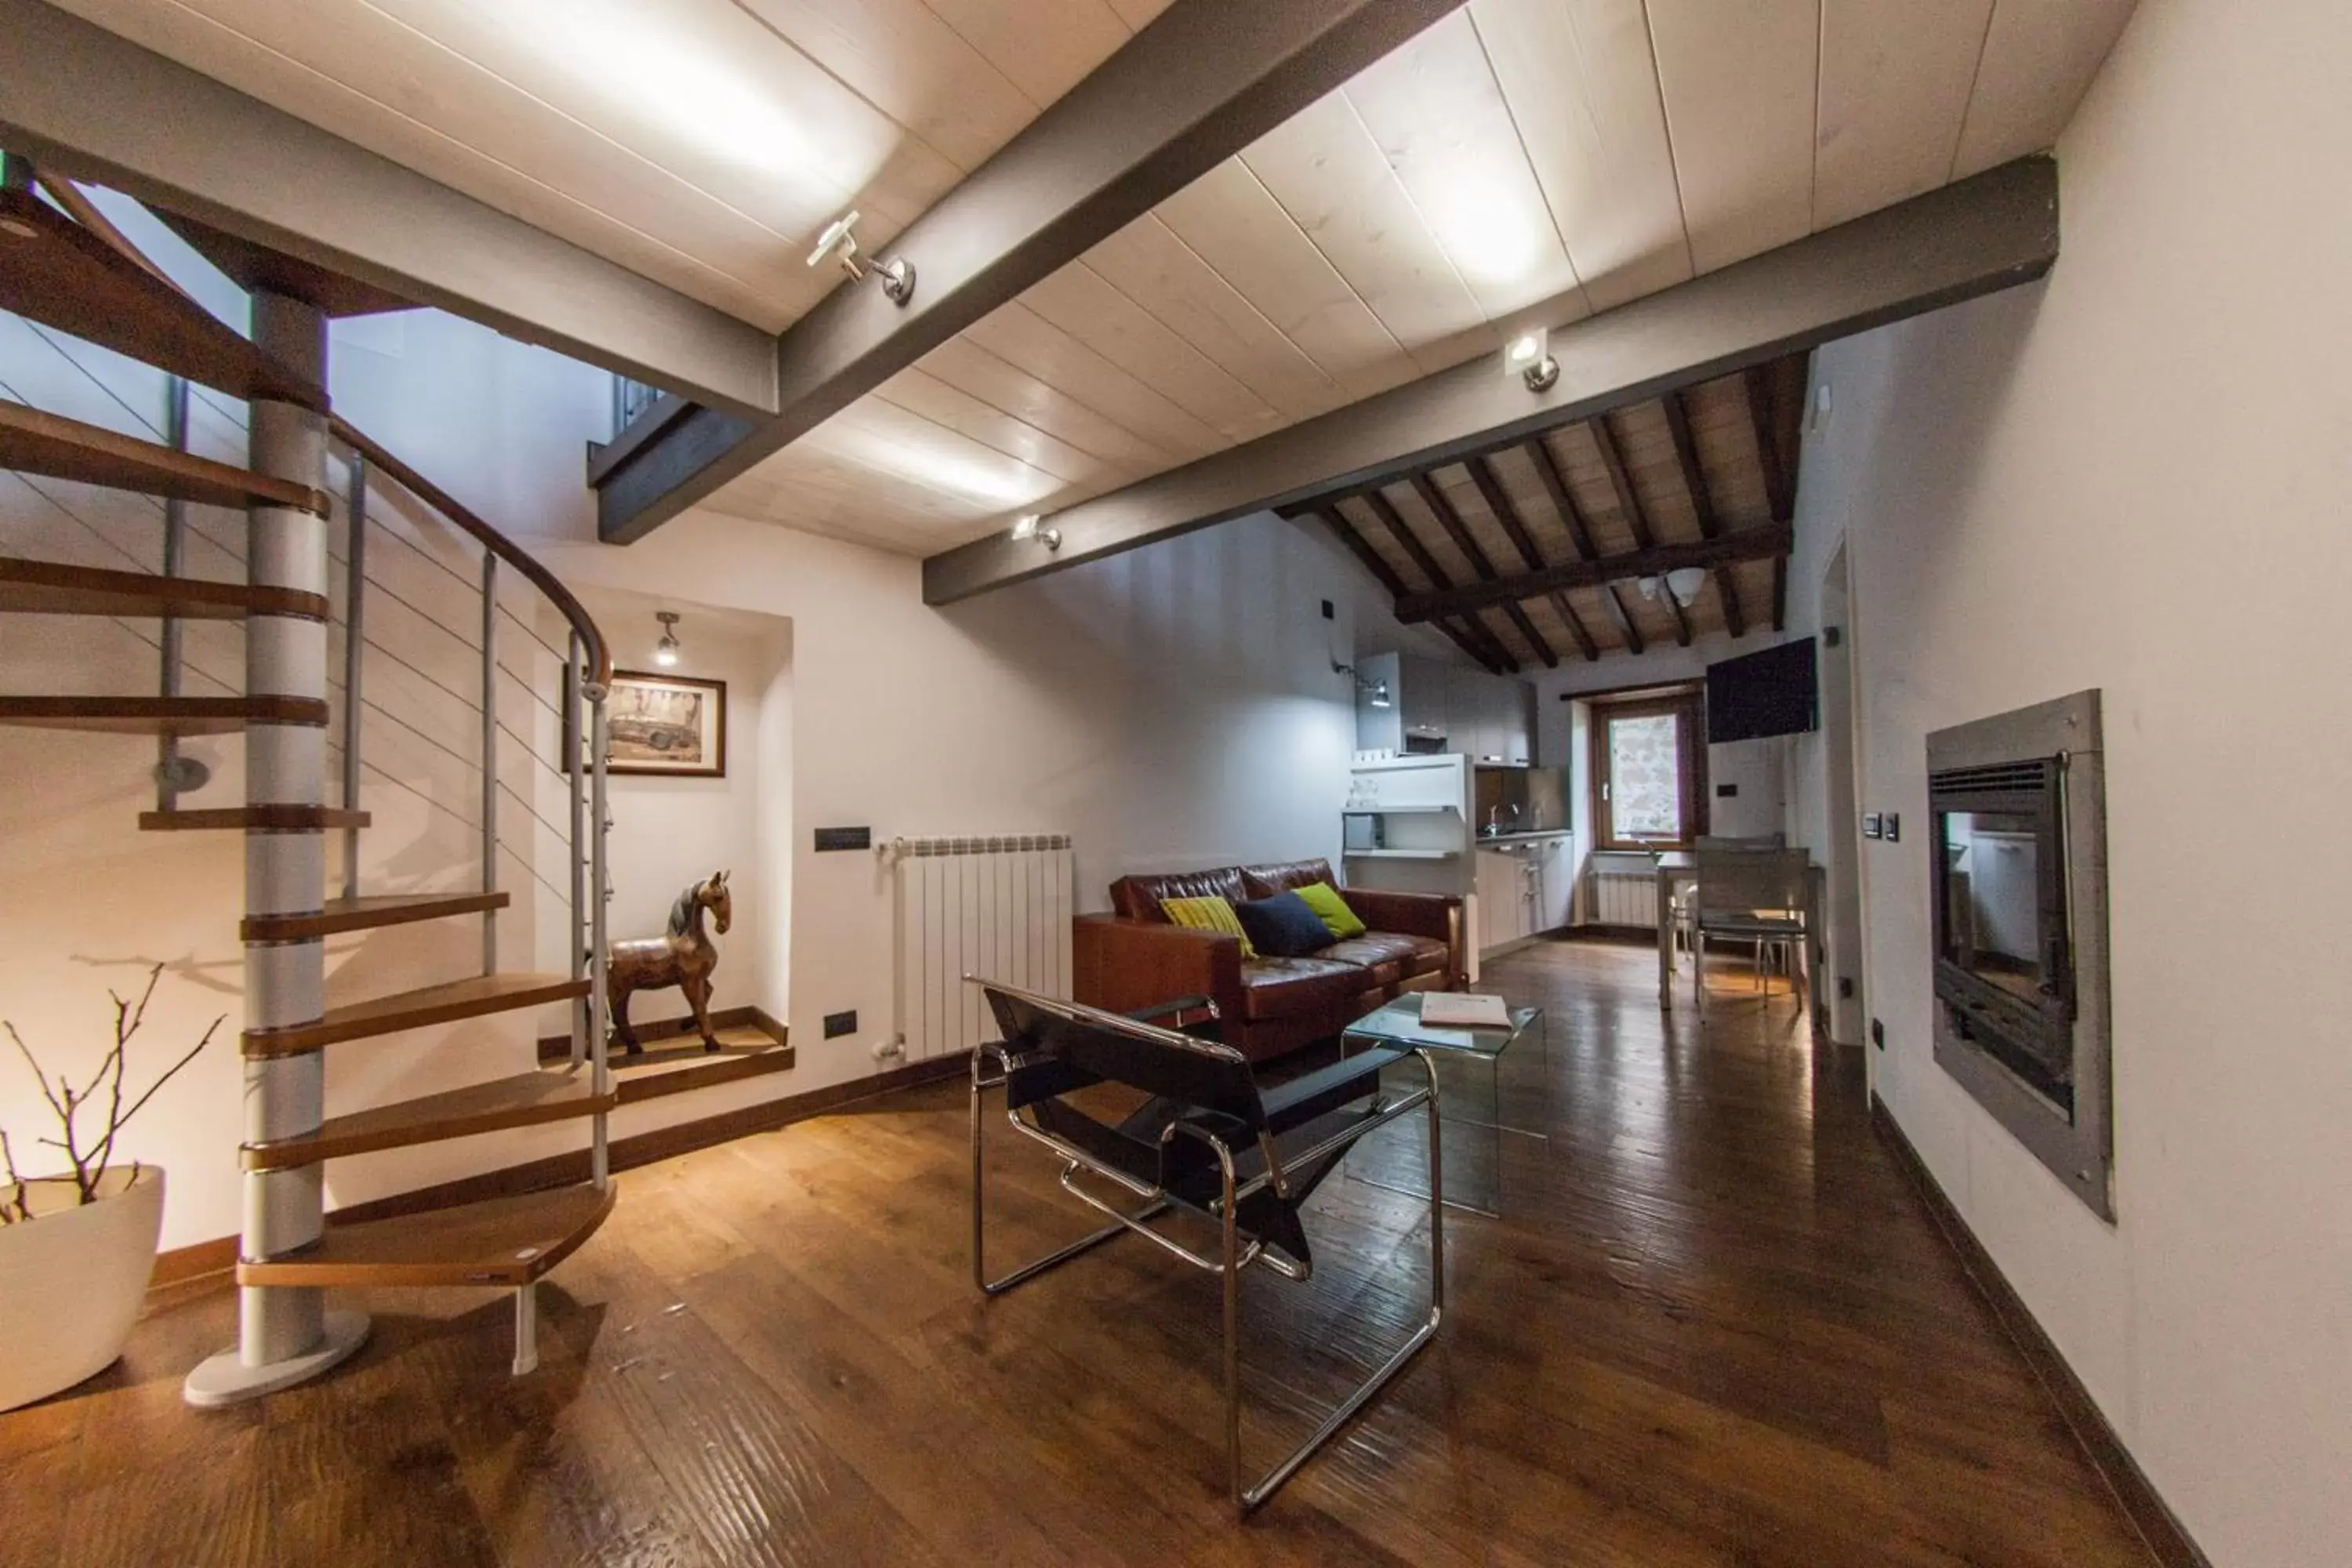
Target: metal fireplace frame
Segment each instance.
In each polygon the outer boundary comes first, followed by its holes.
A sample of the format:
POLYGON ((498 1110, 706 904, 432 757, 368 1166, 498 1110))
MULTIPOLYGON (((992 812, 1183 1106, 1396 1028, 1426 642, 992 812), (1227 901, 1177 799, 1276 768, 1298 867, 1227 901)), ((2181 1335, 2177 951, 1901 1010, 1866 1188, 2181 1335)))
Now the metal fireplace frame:
POLYGON ((1944 855, 1943 832, 1935 805, 1938 774, 2022 764, 2050 763, 2057 799, 2058 846, 2063 856, 2063 952, 2071 995, 2071 1108, 2061 1106, 1970 1035, 1974 1029, 1999 1029, 2005 1021, 1944 977, 1944 868, 1931 865, 1935 943, 1934 1055, 1937 1063, 2094 1212, 2113 1222, 2112 1037, 2108 965, 2108 891, 2101 693, 2093 689, 1931 733, 1927 738, 1932 854, 1944 855))

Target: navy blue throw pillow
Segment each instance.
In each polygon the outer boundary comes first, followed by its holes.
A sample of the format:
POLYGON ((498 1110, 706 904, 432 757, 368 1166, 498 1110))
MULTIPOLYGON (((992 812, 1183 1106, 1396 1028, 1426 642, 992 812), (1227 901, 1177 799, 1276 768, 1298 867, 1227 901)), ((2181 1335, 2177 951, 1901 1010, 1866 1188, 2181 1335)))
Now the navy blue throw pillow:
POLYGON ((1283 957, 1306 956, 1328 946, 1337 940, 1323 921, 1296 891, 1285 891, 1271 897, 1235 904, 1235 911, 1253 946, 1263 955, 1283 957))

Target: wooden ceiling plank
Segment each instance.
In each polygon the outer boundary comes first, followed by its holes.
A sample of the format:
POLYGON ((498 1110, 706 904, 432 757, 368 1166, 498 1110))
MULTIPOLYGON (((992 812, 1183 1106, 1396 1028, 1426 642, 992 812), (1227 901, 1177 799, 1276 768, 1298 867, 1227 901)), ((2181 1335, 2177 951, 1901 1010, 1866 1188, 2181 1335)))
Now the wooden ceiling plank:
POLYGON ((874 286, 835 288, 776 341, 776 415, 755 420, 698 408, 604 480, 598 492, 599 535, 608 542, 628 543, 712 494, 955 334, 970 328, 1241 149, 1307 110, 1363 68, 1453 10, 1461 0, 1293 0, 1273 7, 1255 0, 1192 0, 1163 14, 1059 98, 977 171, 944 194, 888 244, 919 269, 912 299, 901 307, 874 286))
MULTIPOLYGON (((1717 515, 1692 427, 1684 392, 1679 390, 1668 394, 1662 404, 1701 537, 1717 538, 1722 527, 1717 515)), ((1739 598, 1736 575, 1728 566, 1716 568, 1714 577, 1727 632, 1736 639, 1746 635, 1745 611, 1739 598)))
MULTIPOLYGON (((1545 563, 1544 556, 1487 458, 1482 455, 1469 458, 1464 466, 1493 516, 1513 543, 1528 571, 1540 570, 1545 563)), ((1599 650, 1584 624, 1564 595, 1555 592, 1544 595, 1587 660, 1598 659, 1599 650)), ((1556 658, 1541 641, 1536 643, 1548 666, 1556 666, 1556 658)))
MULTIPOLYGON (((1452 579, 1426 544, 1385 494, 1375 489, 1360 498, 1399 547, 1438 592, 1452 588, 1452 579)), ((1496 673, 1517 668, 1517 662, 1475 609, 1459 615, 1457 623, 1433 616, 1440 627, 1478 662, 1496 673)))
POLYGON ((1333 505, 1313 508, 1310 514, 1320 520, 1380 583, 1393 599, 1402 597, 1408 592, 1402 579, 1333 505))
POLYGON ((1563 474, 1547 444, 1539 438, 1526 443, 1526 449, 1548 497, 1582 560, 1597 560, 1601 553, 1591 535, 1589 524, 1573 499, 1563 474))
POLYGON ((2058 255, 2056 166, 2051 160, 2033 156, 1560 329, 1551 340, 1562 374, 1551 389, 1536 394, 1486 363, 1469 363, 1058 511, 1052 518, 1065 542, 1059 552, 1042 552, 997 533, 930 557, 923 566, 926 602, 944 604, 1265 509, 1288 505, 1533 438, 1538 433, 1854 333, 2044 277, 2058 255))
POLYGON ((1483 607, 1575 587, 1597 587, 1658 576, 1690 566, 1711 570, 1717 565, 1787 555, 1793 549, 1794 529, 1790 523, 1776 523, 1728 532, 1714 540, 1670 542, 1651 549, 1590 561, 1559 564, 1496 582, 1440 588, 1403 597, 1396 606, 1399 618, 1409 623, 1474 612, 1483 607))
MULTIPOLYGON (((1491 560, 1471 532, 1460 513, 1427 470, 1411 476, 1412 486, 1483 581, 1494 581, 1498 574, 1491 560)), ((1527 616, 1523 606, 1517 600, 1506 602, 1501 608, 1530 648, 1548 668, 1558 668, 1558 655, 1527 616)))
POLYGON ((1616 500, 1637 548, 1648 550, 1658 542, 1625 464, 1611 416, 1604 415, 1589 422, 1587 426, 1606 469, 1616 500))

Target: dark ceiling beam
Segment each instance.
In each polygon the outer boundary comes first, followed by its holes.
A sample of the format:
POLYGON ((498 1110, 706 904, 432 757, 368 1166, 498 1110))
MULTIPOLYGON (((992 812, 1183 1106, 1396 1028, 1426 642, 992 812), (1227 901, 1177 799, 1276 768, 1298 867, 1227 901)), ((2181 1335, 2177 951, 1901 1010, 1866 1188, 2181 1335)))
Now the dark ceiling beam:
MULTIPOLYGON (((1392 566, 1364 539, 1360 531, 1339 511, 1336 501, 1286 514, 1293 517, 1311 515, 1321 521, 1394 599, 1401 598, 1410 591, 1392 566)), ((1495 672, 1500 673, 1485 647, 1465 634, 1456 622, 1440 620, 1433 623, 1475 661, 1495 672)))
POLYGON ((431 305, 574 359, 750 413, 775 406, 773 335, 39 0, 0 0, 0 37, 7 41, 0 76, 0 142, 54 174, 101 184, 233 237, 411 301, 431 305))
MULTIPOLYGON (((1423 542, 1385 495, 1376 490, 1360 498, 1432 585, 1432 592, 1447 592, 1453 587, 1452 579, 1423 542)), ((1438 615, 1428 617, 1482 665, 1497 673, 1517 670, 1517 661, 1475 610, 1448 613, 1459 616, 1458 628, 1438 615)), ((1399 595, 1400 605, 1412 595, 1399 595)))
MULTIPOLYGON (((1611 416, 1605 414, 1589 422, 1588 426, 1610 479, 1617 500, 1638 551, 1654 549, 1657 540, 1624 462, 1611 416)), ((1683 605, 1670 590, 1660 593, 1656 600, 1664 605, 1672 621, 1678 646, 1688 647, 1692 641, 1692 629, 1683 605)))
POLYGON ((912 301, 901 308, 871 285, 835 288, 776 342, 776 414, 753 421, 699 408, 604 479, 597 497, 601 537, 627 543, 695 504, 1187 185, 1459 6, 1463 0, 1178 0, 880 249, 906 258, 918 269, 912 301))
POLYGON ((1511 578, 1405 595, 1397 604, 1398 619, 1411 623, 1472 612, 1494 604, 1579 587, 1593 587, 1657 575, 1685 567, 1710 569, 1722 564, 1786 556, 1793 547, 1794 530, 1790 523, 1772 523, 1727 532, 1713 540, 1665 542, 1652 548, 1596 560, 1555 565, 1511 578))
POLYGON ((1794 477, 1784 456, 1775 416, 1771 374, 1769 366, 1750 366, 1743 375, 1744 388, 1769 502, 1774 521, 1784 521, 1793 519, 1795 493, 1794 477))
MULTIPOLYGON (((1714 509, 1711 491, 1703 468, 1683 391, 1667 394, 1663 404, 1674 447, 1701 537, 1712 539, 1721 532, 1721 523, 1714 509)), ((1728 567, 1717 567, 1713 574, 1727 631, 1736 639, 1746 635, 1746 613, 1739 597, 1736 575, 1728 567)))
POLYGON ((1786 625, 1786 608, 1789 563, 1787 557, 1781 556, 1774 559, 1771 595, 1771 629, 1776 633, 1784 632, 1786 625))
MULTIPOLYGON (((1465 467, 1488 508, 1519 553, 1524 567, 1529 571, 1540 570, 1546 563, 1543 554, 1485 456, 1470 458, 1465 467)), ((1599 649, 1577 612, 1563 593, 1554 592, 1545 596, 1588 661, 1599 659, 1599 649)))
POLYGON ((1486 356, 1066 509, 1052 517, 1063 542, 1056 552, 1000 533, 929 557, 923 565, 926 602, 943 604, 1263 510, 1291 507, 1370 479, 1446 463, 1680 387, 2043 276, 2056 258, 2059 240, 2055 163, 2040 155, 2019 160, 1552 331, 1551 349, 1562 370, 1550 390, 1534 394, 1486 356))
MULTIPOLYGON (((1495 580, 1499 574, 1458 512, 1431 475, 1424 471, 1410 477, 1412 487, 1483 582, 1495 580)), ((1533 624, 1520 603, 1515 600, 1503 605, 1503 612, 1547 668, 1558 668, 1558 656, 1533 624)))
MULTIPOLYGON (((1583 560, 1599 560, 1601 555, 1586 520, 1568 487, 1565 478, 1546 442, 1538 438, 1528 441, 1525 447, 1548 498, 1583 560)), ((1600 596, 1630 650, 1637 654, 1643 650, 1643 640, 1615 585, 1604 583, 1599 586, 1600 596)))

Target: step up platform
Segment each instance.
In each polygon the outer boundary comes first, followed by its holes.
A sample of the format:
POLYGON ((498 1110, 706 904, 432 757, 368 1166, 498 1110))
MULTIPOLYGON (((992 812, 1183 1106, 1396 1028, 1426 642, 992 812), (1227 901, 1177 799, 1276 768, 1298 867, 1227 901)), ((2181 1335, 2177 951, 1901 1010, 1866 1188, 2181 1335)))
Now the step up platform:
POLYGON ((240 1261, 236 1272, 239 1286, 352 1287, 357 1286, 425 1288, 463 1287, 520 1288, 535 1282, 592 1237, 613 1210, 617 1186, 609 1184, 602 1192, 589 1184, 569 1186, 348 1226, 330 1222, 320 1241, 303 1251, 272 1259, 240 1261))
POLYGON ((212 735, 241 731, 249 724, 325 726, 329 717, 328 704, 322 700, 280 696, 215 698, 0 697, 0 725, 44 729, 151 735, 212 735))
POLYGON ((538 1070, 329 1118, 312 1133, 264 1144, 247 1143, 241 1150, 243 1167, 250 1172, 291 1168, 331 1159, 588 1116, 612 1110, 620 1100, 616 1090, 596 1095, 589 1068, 570 1070, 538 1070))
POLYGON ((444 918, 488 912, 509 907, 511 895, 502 891, 484 893, 365 895, 328 900, 319 913, 248 916, 240 924, 240 940, 248 942, 295 941, 444 918))
POLYGON ((254 504, 291 508, 326 517, 332 506, 324 490, 277 479, 0 399, 0 468, 202 504, 240 509, 254 504))
POLYGON ((330 612, 327 597, 288 588, 158 575, 0 556, 0 613, 219 620, 238 620, 256 614, 326 620, 330 612))
POLYGON ((525 972, 483 975, 328 1009, 318 1021, 278 1029, 244 1033, 243 1053, 250 1058, 299 1054, 341 1042, 399 1033, 406 1030, 472 1017, 563 1002, 588 994, 591 982, 557 973, 525 972))
POLYGON ((239 398, 269 398, 325 411, 325 390, 267 356, 247 339, 85 228, 26 190, 0 189, 0 308, 239 398))

